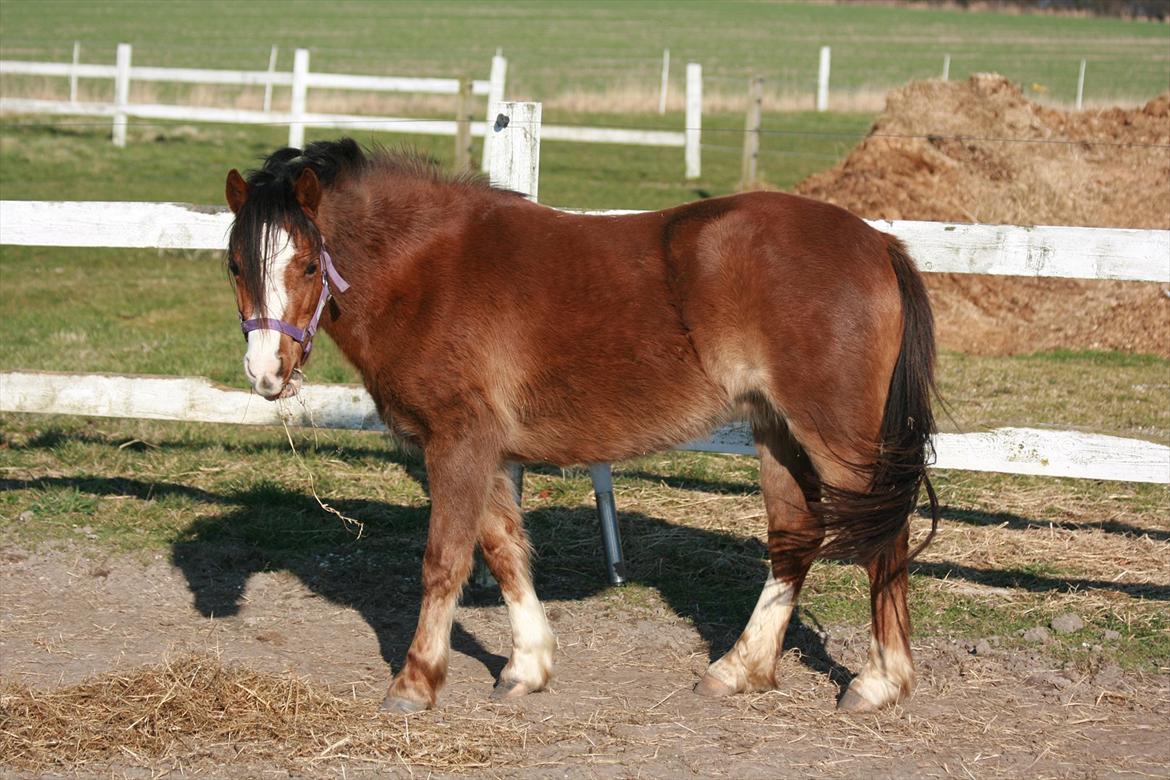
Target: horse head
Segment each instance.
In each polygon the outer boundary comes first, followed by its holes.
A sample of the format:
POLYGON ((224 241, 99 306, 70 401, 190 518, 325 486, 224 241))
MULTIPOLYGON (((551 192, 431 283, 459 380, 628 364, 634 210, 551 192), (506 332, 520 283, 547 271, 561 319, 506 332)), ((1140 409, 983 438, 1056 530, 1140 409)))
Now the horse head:
POLYGON ((270 400, 297 394, 301 383, 301 368, 310 355, 313 337, 321 317, 334 292, 343 292, 349 287, 335 270, 316 222, 323 189, 314 169, 306 164, 298 150, 288 149, 271 156, 260 170, 251 172, 247 180, 234 168, 228 174, 225 188, 227 201, 235 215, 227 256, 228 268, 234 280, 238 311, 247 346, 243 362, 245 373, 256 392, 270 400))

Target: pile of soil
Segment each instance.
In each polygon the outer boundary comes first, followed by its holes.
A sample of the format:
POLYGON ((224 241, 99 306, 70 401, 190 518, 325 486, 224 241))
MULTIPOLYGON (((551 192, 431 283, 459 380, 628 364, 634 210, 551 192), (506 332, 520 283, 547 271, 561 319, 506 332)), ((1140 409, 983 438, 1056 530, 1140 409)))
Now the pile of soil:
MULTIPOLYGON (((836 167, 808 178, 796 187, 799 193, 838 204, 868 218, 926 220, 1011 224, 1170 229, 1170 91, 1140 108, 1066 112, 1032 103, 1009 80, 994 74, 976 74, 965 82, 918 81, 888 95, 887 106, 863 141, 836 167)), ((1158 283, 930 274, 928 278, 938 320, 939 342, 942 347, 980 354, 1016 354, 1056 348, 1125 350, 1170 356, 1170 296, 1158 283)))

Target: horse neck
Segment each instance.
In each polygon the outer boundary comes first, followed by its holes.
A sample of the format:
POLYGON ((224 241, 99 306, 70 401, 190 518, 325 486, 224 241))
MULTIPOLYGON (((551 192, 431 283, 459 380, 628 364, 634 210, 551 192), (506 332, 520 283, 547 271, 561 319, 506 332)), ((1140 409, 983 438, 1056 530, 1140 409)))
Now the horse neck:
POLYGON ((386 324, 377 320, 387 315, 386 296, 411 285, 417 270, 416 262, 440 236, 449 236, 457 232, 476 195, 462 193, 441 182, 382 179, 371 181, 368 176, 366 181, 345 183, 324 193, 318 217, 318 226, 340 274, 351 286, 338 305, 342 316, 324 318, 321 325, 352 362, 364 371, 369 367, 373 357, 368 351, 371 335, 385 332, 386 324))
POLYGON ((437 233, 448 230, 465 210, 451 185, 425 181, 396 181, 382 177, 368 176, 356 182, 344 182, 324 194, 318 222, 322 234, 344 277, 354 276, 359 287, 363 278, 380 277, 398 270, 420 246, 426 245, 437 233))

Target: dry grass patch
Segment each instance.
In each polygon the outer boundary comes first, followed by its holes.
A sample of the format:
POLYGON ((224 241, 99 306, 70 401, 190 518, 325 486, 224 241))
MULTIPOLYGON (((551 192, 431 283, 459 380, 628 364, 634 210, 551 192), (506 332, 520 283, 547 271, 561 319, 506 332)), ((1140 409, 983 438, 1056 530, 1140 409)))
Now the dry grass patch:
POLYGON ((528 729, 505 717, 472 719, 456 712, 426 714, 411 722, 377 713, 375 702, 337 698, 290 674, 275 676, 224 665, 210 656, 190 655, 160 666, 100 676, 74 686, 43 692, 22 684, 6 683, 0 701, 0 751, 8 765, 31 770, 125 761, 138 765, 206 759, 274 762, 278 765, 308 767, 326 760, 347 758, 374 763, 408 764, 453 772, 488 766, 497 750, 525 743, 528 729))

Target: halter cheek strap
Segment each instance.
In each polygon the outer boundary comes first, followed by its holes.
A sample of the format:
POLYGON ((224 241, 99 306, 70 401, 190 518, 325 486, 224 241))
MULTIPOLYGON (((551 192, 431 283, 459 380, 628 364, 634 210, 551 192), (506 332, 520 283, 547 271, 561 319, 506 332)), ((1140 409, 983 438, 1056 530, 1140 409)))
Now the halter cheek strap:
POLYGON ((248 333, 258 330, 274 330, 285 334, 302 345, 302 363, 307 359, 312 348, 312 340, 325 307, 333 295, 334 288, 338 294, 346 292, 350 286, 338 273, 328 251, 322 246, 320 256, 322 271, 322 288, 317 306, 307 326, 303 329, 283 320, 271 318, 254 318, 246 320, 241 316, 241 329, 246 341, 248 333))

